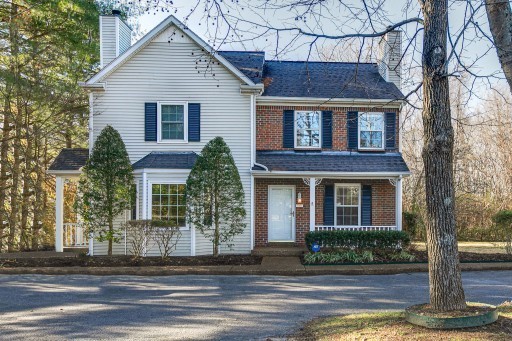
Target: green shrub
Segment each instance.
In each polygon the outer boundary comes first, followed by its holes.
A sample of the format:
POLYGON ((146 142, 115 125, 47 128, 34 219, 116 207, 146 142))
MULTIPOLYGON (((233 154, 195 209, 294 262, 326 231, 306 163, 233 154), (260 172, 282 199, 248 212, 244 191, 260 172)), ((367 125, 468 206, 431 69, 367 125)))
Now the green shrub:
POLYGON ((333 249, 340 248, 360 250, 367 249, 378 249, 392 251, 400 250, 406 248, 410 245, 410 239, 409 234, 403 231, 358 231, 336 230, 334 231, 316 231, 308 232, 305 237, 306 246, 311 250, 312 244, 316 242, 322 247, 332 248, 333 249))
POLYGON ((322 253, 323 252, 313 253, 309 253, 304 255, 304 263, 309 264, 333 264, 346 262, 349 263, 366 263, 373 262, 374 257, 372 252, 367 250, 362 252, 357 252, 354 250, 346 250, 342 251, 338 251, 322 253))
POLYGON ((390 254, 390 256, 391 260, 396 261, 406 261, 410 262, 414 261, 416 257, 413 255, 404 250, 401 251, 397 253, 394 253, 390 254))
POLYGON ((410 236, 417 239, 421 239, 425 227, 421 216, 418 212, 409 211, 403 211, 403 225, 404 231, 408 232, 410 236))
POLYGON ((512 210, 503 210, 493 215, 493 220, 496 224, 496 225, 503 235, 505 240, 505 250, 507 254, 512 254, 512 210))

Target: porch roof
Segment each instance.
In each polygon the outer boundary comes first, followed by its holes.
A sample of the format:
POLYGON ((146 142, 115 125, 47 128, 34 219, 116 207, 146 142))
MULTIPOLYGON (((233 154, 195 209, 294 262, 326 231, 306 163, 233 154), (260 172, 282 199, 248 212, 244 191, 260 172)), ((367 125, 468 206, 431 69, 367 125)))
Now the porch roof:
MULTIPOLYGON (((256 154, 257 163, 268 168, 268 172, 320 172, 333 173, 337 172, 344 173, 366 173, 364 174, 373 173, 377 174, 384 173, 410 174, 410 172, 401 154, 399 153, 369 153, 347 152, 315 152, 311 151, 307 152, 283 151, 258 151, 256 154)), ((252 170, 259 171, 264 171, 265 169, 259 165, 255 165, 252 170)))
POLYGON ((193 166, 197 158, 197 154, 193 152, 152 152, 138 161, 133 164, 133 169, 192 169, 193 166))
POLYGON ((86 163, 88 159, 89 155, 89 150, 85 148, 63 148, 54 161, 50 166, 48 170, 49 173, 76 172, 78 172, 86 163))

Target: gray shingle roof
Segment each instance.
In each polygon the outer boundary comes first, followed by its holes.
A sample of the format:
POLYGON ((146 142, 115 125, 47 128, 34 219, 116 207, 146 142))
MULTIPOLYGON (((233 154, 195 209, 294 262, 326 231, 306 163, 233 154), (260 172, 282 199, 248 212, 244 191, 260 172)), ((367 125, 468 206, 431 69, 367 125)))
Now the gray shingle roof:
MULTIPOLYGON (((356 173, 363 172, 409 173, 409 170, 400 153, 373 153, 341 152, 304 152, 282 151, 258 151, 256 154, 256 162, 267 167, 269 171, 328 172, 352 172, 356 173)), ((263 170, 261 167, 255 166, 253 170, 263 170)))
POLYGON ((89 156, 89 150, 84 148, 63 148, 49 168, 49 171, 78 171, 81 167, 85 166, 89 156))
POLYGON ((193 166, 197 158, 197 154, 193 152, 152 152, 138 161, 133 164, 133 169, 153 168, 164 169, 192 169, 193 166))
POLYGON ((383 99, 400 99, 404 97, 400 90, 393 83, 385 81, 378 72, 377 64, 373 63, 316 62, 310 61, 271 61, 265 60, 265 52, 219 51, 220 54, 247 76, 256 83, 265 83, 265 90, 262 96, 291 97, 336 98, 383 99))
POLYGON ((219 51, 219 54, 225 58, 255 83, 260 83, 262 80, 263 72, 263 68, 265 61, 265 53, 257 51, 219 51))
POLYGON ((376 64, 324 62, 309 62, 265 61, 264 80, 266 87, 263 96, 296 97, 331 98, 389 99, 399 99, 404 97, 394 83, 385 81, 380 75, 376 64))

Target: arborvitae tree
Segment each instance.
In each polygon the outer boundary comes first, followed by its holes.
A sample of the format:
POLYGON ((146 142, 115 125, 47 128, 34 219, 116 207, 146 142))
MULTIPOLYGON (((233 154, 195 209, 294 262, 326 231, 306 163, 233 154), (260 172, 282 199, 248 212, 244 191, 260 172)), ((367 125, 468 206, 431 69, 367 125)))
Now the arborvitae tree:
POLYGON ((220 243, 230 243, 236 235, 243 233, 246 226, 245 222, 246 212, 244 207, 245 203, 243 186, 236 166, 229 147, 221 137, 216 137, 205 146, 191 171, 187 181, 186 197, 187 201, 187 212, 188 220, 196 229, 213 243, 213 256, 218 256, 220 243))
POLYGON ((89 159, 83 170, 79 183, 77 199, 75 203, 75 208, 84 221, 89 232, 94 232, 98 241, 108 241, 108 255, 112 255, 112 244, 119 241, 119 234, 114 228, 114 221, 122 212, 130 207, 131 189, 133 182, 132 167, 123 141, 119 133, 112 126, 106 126, 98 136, 89 159))

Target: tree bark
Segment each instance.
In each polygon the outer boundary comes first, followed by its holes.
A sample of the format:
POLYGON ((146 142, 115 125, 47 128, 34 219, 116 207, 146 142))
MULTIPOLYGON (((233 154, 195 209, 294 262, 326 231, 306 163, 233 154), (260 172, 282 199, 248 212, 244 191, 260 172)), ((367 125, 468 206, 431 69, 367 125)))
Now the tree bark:
POLYGON ((424 134, 423 159, 425 167, 425 175, 427 214, 426 228, 427 232, 427 245, 429 260, 430 303, 433 309, 440 311, 446 311, 462 309, 466 306, 464 292, 462 284, 456 234, 453 165, 454 132, 451 122, 448 79, 446 71, 447 47, 448 4, 447 0, 430 0, 424 2, 422 7, 424 16, 424 33, 422 67, 423 75, 423 112, 424 134))
POLYGON ((499 60, 509 86, 512 92, 512 10, 508 0, 486 0, 485 5, 491 33, 493 37, 499 60))

